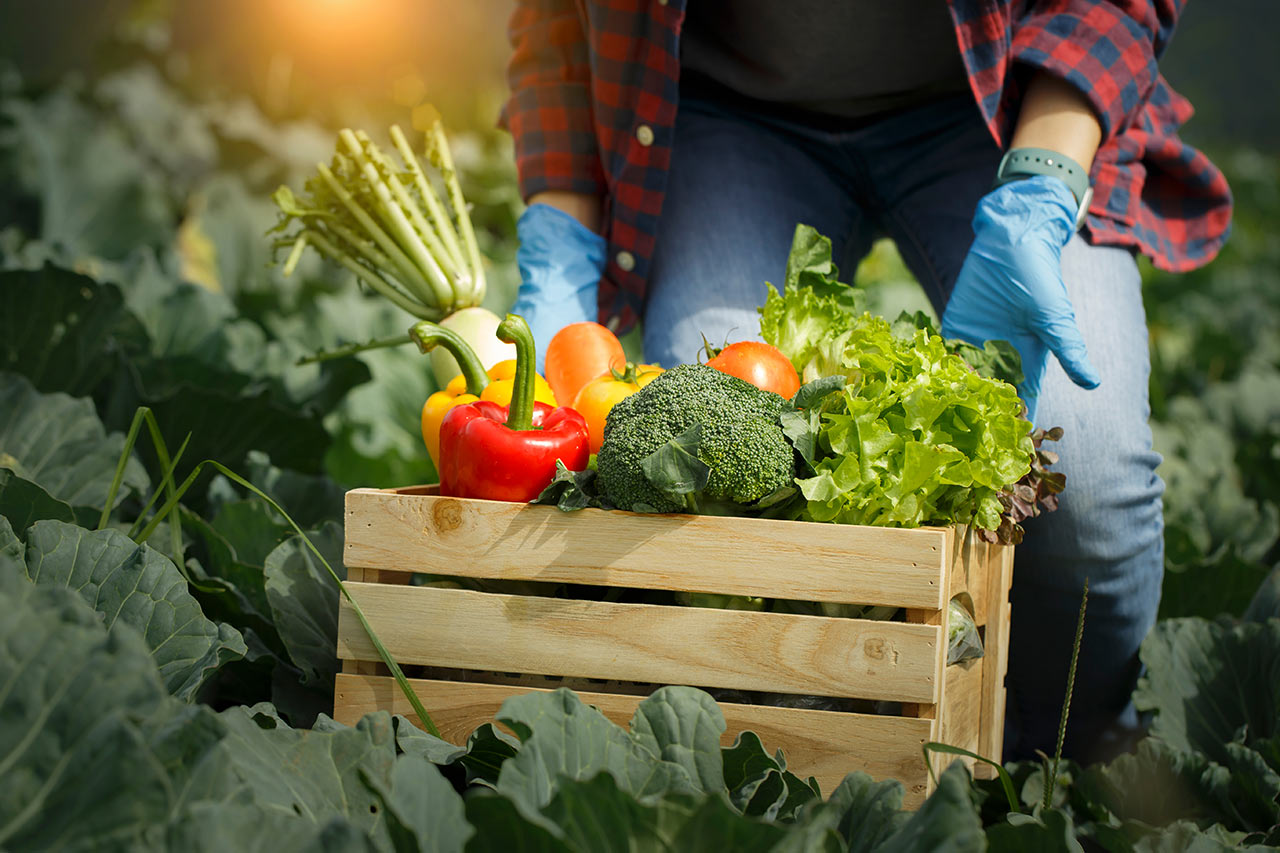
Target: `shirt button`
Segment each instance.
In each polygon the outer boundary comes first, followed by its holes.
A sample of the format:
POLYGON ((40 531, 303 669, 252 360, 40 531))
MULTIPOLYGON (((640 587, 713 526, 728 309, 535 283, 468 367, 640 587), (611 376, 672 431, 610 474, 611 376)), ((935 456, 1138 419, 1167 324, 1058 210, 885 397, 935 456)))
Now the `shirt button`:
POLYGON ((633 254, 624 250, 618 252, 615 259, 617 264, 623 271, 628 272, 632 271, 635 267, 636 260, 633 254))
POLYGON ((654 132, 649 125, 643 124, 638 126, 635 133, 638 141, 642 146, 648 147, 654 142, 655 138, 654 132))

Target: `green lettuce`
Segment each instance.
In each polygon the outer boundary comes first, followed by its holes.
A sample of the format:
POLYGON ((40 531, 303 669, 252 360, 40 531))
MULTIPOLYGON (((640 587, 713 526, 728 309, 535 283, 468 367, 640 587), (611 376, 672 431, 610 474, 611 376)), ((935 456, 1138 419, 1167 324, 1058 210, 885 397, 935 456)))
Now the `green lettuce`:
MULTIPOLYGON (((927 320, 906 317, 893 324, 858 308, 858 293, 835 279, 829 241, 807 226, 798 226, 783 293, 771 286, 761 313, 761 336, 789 357, 806 382, 830 375, 845 377, 845 388, 824 398, 817 411, 789 426, 789 435, 802 451, 812 475, 797 481, 807 503, 800 517, 815 521, 905 527, 933 524, 971 523, 984 530, 998 530, 1004 509, 999 493, 1028 473, 1035 449, 1014 386, 986 375, 965 360, 954 344, 938 337, 927 320)), ((1007 353, 999 346, 966 349, 969 354, 1007 363, 1007 353)))

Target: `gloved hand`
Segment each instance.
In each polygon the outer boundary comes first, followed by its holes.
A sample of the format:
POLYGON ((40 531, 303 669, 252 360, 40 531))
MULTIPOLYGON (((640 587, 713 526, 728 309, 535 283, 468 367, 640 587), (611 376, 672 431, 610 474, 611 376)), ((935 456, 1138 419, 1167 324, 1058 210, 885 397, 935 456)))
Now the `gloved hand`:
POLYGON ((518 221, 517 232, 519 243, 516 259, 522 280, 512 312, 523 316, 533 332, 537 354, 537 372, 543 373, 545 351, 552 337, 563 327, 572 323, 596 319, 598 283, 604 269, 606 245, 604 239, 567 214, 549 205, 538 203, 527 208, 518 221))
POLYGON ((1028 407, 1028 417, 1034 422, 1038 393, 1046 371, 1048 351, 1052 351, 1073 381, 1084 388, 1095 388, 1101 379, 1089 360, 1061 274, 1061 251, 1073 235, 1077 203, 1064 181, 1048 176, 1037 176, 1007 183, 989 192, 979 203, 973 221, 975 237, 943 315, 942 336, 957 337, 979 345, 989 339, 1007 339, 1021 355, 1024 380, 1018 391, 1028 407))

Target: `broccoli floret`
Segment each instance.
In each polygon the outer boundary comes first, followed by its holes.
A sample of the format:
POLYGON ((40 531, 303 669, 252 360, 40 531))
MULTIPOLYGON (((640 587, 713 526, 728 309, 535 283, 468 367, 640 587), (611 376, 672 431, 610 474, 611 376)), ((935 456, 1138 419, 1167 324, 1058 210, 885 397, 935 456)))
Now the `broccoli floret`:
POLYGON ((783 433, 778 418, 788 402, 784 398, 704 365, 681 365, 668 371, 614 407, 607 418, 597 464, 602 491, 621 509, 648 509, 666 513, 689 508, 683 497, 658 490, 647 480, 641 462, 668 442, 698 424, 702 428, 696 456, 710 468, 705 489, 693 496, 695 505, 706 503, 750 504, 792 484, 796 475, 793 449, 783 433))

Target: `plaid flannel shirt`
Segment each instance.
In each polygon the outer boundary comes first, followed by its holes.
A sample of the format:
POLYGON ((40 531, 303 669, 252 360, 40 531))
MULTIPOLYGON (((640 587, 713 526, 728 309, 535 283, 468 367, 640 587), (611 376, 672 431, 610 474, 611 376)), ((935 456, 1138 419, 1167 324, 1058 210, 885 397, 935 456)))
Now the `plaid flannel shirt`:
MULTIPOLYGON (((1039 68, 1070 82, 1088 97, 1102 125, 1103 138, 1091 171, 1094 194, 1086 222, 1086 235, 1093 243, 1137 247, 1161 269, 1183 272, 1211 261, 1227 237, 1232 199, 1224 177, 1203 154, 1180 141, 1175 130, 1192 115, 1191 106, 1159 75, 1157 60, 1169 40, 1184 0, 948 0, 972 93, 997 144, 1003 147, 1011 134, 1028 69, 1039 68)), ((686 0, 519 0, 509 26, 514 52, 507 71, 512 92, 501 121, 513 134, 521 192, 526 199, 538 192, 556 190, 599 195, 605 199, 604 235, 610 247, 600 289, 600 319, 621 331, 631 327, 641 314, 666 181, 678 101, 679 41, 686 0)))

